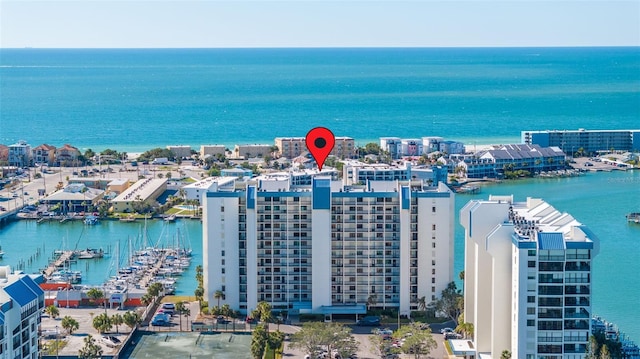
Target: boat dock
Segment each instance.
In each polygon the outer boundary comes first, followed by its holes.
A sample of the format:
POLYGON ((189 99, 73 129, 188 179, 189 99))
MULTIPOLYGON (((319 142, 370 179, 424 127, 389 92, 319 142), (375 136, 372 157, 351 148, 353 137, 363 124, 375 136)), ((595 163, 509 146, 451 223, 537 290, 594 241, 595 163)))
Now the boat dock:
POLYGON ((45 277, 49 277, 59 268, 67 265, 74 259, 75 255, 75 251, 63 251, 58 257, 54 259, 44 271, 43 273, 45 277))

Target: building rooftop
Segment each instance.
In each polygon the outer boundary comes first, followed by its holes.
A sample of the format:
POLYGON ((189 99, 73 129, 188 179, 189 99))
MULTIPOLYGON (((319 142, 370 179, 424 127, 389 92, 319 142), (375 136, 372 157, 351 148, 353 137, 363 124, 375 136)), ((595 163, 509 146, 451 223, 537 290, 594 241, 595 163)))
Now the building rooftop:
POLYGON ((139 196, 144 200, 146 199, 155 191, 162 185, 166 184, 167 180, 165 179, 141 179, 134 184, 128 188, 114 199, 113 202, 122 201, 131 201, 135 200, 139 196))
POLYGON ((46 201, 77 201, 90 200, 90 201, 103 194, 104 192, 103 190, 87 187, 81 183, 71 183, 61 190, 59 190, 43 199, 46 201))
POLYGON ((513 224, 515 233, 520 241, 537 241, 539 249, 561 249, 565 248, 565 243, 570 242, 584 242, 597 243, 597 237, 585 226, 568 213, 559 211, 543 200, 538 198, 527 198, 526 202, 514 202, 512 196, 490 196, 489 201, 505 201, 511 204, 509 211, 508 222, 513 224))

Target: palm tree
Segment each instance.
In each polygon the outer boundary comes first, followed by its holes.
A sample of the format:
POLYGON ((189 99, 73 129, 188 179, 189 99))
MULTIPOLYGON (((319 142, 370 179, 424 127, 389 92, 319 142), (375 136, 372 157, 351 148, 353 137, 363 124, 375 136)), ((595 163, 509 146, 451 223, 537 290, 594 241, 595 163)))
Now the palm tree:
POLYGON ((118 313, 115 313, 111 318, 111 323, 116 326, 116 333, 120 334, 119 333, 119 325, 123 324, 124 322, 123 316, 118 313))
MULTIPOLYGON (((176 305, 176 312, 179 316, 180 324, 180 331, 182 331, 182 316, 184 315, 188 317, 190 314, 190 310, 185 304, 185 302, 178 302, 176 305)), ((188 318, 187 320, 187 325, 188 323, 188 318)))
POLYGON ((465 339, 469 337, 472 337, 474 332, 474 327, 472 323, 466 322, 460 322, 456 328, 455 327, 455 331, 461 333, 464 337, 465 339))
POLYGON ((220 307, 220 300, 224 297, 224 293, 220 290, 216 290, 213 296, 215 300, 216 298, 217 300, 217 307, 220 307))
POLYGON ((59 310, 56 306, 52 305, 49 305, 45 310, 45 311, 50 317, 54 319, 58 317, 59 315, 59 310))
POLYGON ((103 313, 93 318, 92 326, 100 333, 104 333, 110 330, 112 326, 111 318, 105 313, 103 313))
POLYGON ((204 295, 204 289, 202 286, 198 286, 194 291, 194 294, 200 305, 201 307, 203 299, 204 295))
POLYGON ((100 358, 103 352, 102 348, 98 345, 93 337, 90 335, 84 338, 84 347, 81 348, 78 353, 78 357, 84 359, 89 359, 100 358))
POLYGON ((67 330, 67 331, 70 336, 73 332, 73 331, 78 329, 79 328, 79 324, 76 320, 69 316, 65 316, 62 320, 61 324, 63 328, 67 330))
POLYGON ((501 354, 501 355, 500 359, 511 359, 512 354, 511 353, 509 350, 503 350, 501 354))
MULTIPOLYGON (((100 299, 104 299, 104 292, 101 290, 97 288, 92 288, 87 292, 87 296, 95 303, 100 299)), ((107 311, 106 300, 104 301, 105 315, 107 311)))
POLYGON ((196 265, 196 279, 199 285, 199 286, 203 287, 203 269, 202 265, 198 265, 197 267, 196 265))
POLYGON ((136 312, 127 311, 123 316, 123 323, 128 326, 132 331, 136 325, 140 323, 140 315, 136 312))
POLYGON ((427 297, 423 296, 419 298, 418 297, 417 303, 418 309, 422 311, 426 311, 427 307, 426 302, 426 298, 427 297))
POLYGON ((367 299, 367 309, 370 310, 371 308, 377 304, 377 297, 375 294, 371 294, 367 299))
POLYGON ((145 293, 141 298, 141 302, 146 306, 147 306, 153 301, 153 297, 147 293, 145 293))

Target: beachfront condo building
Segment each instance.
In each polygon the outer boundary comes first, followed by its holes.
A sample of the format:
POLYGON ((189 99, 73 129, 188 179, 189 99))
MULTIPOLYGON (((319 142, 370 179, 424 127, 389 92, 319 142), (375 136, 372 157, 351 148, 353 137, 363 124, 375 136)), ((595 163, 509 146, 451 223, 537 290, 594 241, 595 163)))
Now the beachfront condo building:
POLYGON ((30 166, 32 158, 31 147, 26 141, 20 141, 8 146, 8 165, 10 166, 21 167, 19 168, 30 166))
POLYGON ((228 304, 234 309, 247 313, 254 309, 259 301, 269 302, 275 310, 284 310, 289 313, 348 314, 365 314, 367 307, 397 309, 404 314, 418 309, 419 298, 424 297, 427 304, 436 299, 453 277, 454 193, 445 185, 428 187, 421 181, 369 181, 363 186, 347 186, 322 174, 313 177, 309 185, 293 185, 290 176, 259 177, 246 181, 236 180, 233 188, 222 188, 206 193, 203 208, 204 287, 206 300, 212 305, 217 305, 216 291, 224 292, 219 305, 228 304))
POLYGON ((497 359, 504 350, 511 350, 513 358, 534 359, 584 359, 591 330, 591 275, 592 261, 598 252, 598 240, 592 232, 569 214, 560 212, 541 199, 529 198, 524 202, 514 202, 513 196, 492 196, 487 200, 471 200, 460 210, 460 222, 465 229, 465 244, 464 319, 474 325, 474 347, 477 354, 486 353, 497 359))
POLYGON ((225 156, 226 154, 226 149, 224 145, 201 145, 200 150, 200 159, 204 159, 208 156, 225 156))
POLYGON ((545 147, 556 146, 572 156, 579 155, 590 155, 595 154, 600 151, 640 151, 640 129, 632 130, 591 130, 579 129, 577 130, 557 130, 535 131, 522 131, 521 134, 522 143, 529 144, 535 144, 545 147))
POLYGON ((175 158, 180 159, 186 159, 190 158, 192 154, 192 150, 191 146, 187 145, 170 145, 166 147, 166 148, 174 154, 175 158))
MULTIPOLYGON (((275 140, 275 145, 278 149, 278 155, 291 159, 299 156, 308 151, 305 137, 277 137, 275 140)), ((346 158, 352 158, 355 154, 355 142, 353 138, 349 137, 335 137, 335 142, 330 155, 343 159, 346 158)))
POLYGON ((41 275, 32 276, 24 274, 12 274, 9 266, 0 266, 0 359, 35 359, 39 357, 38 348, 38 335, 41 311, 44 307, 44 293, 38 284, 43 281, 41 275))

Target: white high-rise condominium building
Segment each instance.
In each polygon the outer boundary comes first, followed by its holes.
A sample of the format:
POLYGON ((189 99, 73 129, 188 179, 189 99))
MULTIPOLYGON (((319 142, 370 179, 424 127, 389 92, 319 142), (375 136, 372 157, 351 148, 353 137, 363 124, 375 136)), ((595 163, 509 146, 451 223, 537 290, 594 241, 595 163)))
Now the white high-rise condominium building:
POLYGON ((493 196, 488 200, 473 200, 466 204, 460 212, 460 222, 465 229, 465 321, 473 323, 476 353, 489 353, 496 359, 503 350, 511 350, 513 358, 534 359, 580 359, 585 357, 591 325, 591 263, 598 251, 598 240, 590 230, 567 213, 561 213, 541 199, 528 198, 525 202, 514 202, 512 196, 493 196))
POLYGON ((419 298, 425 297, 427 303, 436 298, 453 278, 453 241, 454 195, 445 184, 429 188, 420 182, 398 181, 369 181, 366 186, 350 187, 324 176, 315 176, 310 186, 293 186, 290 179, 261 177, 245 182, 236 182, 235 188, 207 193, 203 204, 204 213, 203 236, 205 297, 213 305, 218 305, 213 293, 219 290, 225 294, 220 302, 245 313, 254 309, 259 301, 267 301, 277 310, 286 310, 290 313, 359 314, 366 312, 366 305, 382 308, 398 308, 402 314, 417 309, 419 298))

